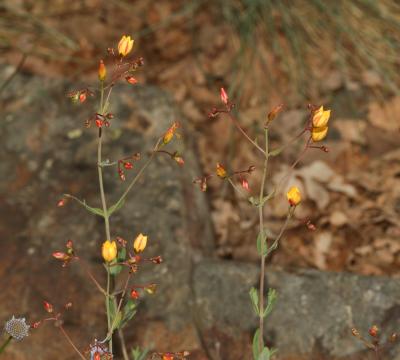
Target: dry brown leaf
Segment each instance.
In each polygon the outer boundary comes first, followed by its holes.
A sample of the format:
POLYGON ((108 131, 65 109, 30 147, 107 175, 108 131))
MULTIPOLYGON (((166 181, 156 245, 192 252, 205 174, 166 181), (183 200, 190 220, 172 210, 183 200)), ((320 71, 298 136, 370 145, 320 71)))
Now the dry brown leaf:
POLYGON ((372 102, 369 106, 369 111, 368 118, 372 125, 387 131, 400 131, 400 96, 394 96, 391 100, 387 101, 383 104, 376 102, 372 102))

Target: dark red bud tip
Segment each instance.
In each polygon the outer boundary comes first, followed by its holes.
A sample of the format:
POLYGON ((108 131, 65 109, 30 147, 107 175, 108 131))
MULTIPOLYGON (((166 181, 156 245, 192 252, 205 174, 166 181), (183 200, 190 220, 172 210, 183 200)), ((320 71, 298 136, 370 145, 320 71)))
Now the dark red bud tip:
POLYGON ((129 170, 133 168, 133 164, 130 162, 124 162, 124 164, 123 164, 125 169, 129 170))
POLYGON ((64 198, 62 199, 60 199, 57 203, 57 207, 63 207, 65 205, 66 201, 64 198))
POLYGON ((154 257, 150 259, 154 264, 160 264, 164 261, 163 260, 161 256, 156 256, 158 257, 154 257))
POLYGON ((130 293, 130 297, 133 299, 138 299, 139 297, 139 292, 137 290, 133 289, 132 289, 130 293))
POLYGON ((66 243, 66 247, 69 249, 72 249, 73 248, 73 244, 72 240, 68 240, 66 243))
POLYGON ((134 85, 138 83, 138 81, 132 76, 128 76, 125 78, 128 83, 134 85))
POLYGON ((54 311, 53 307, 54 306, 46 301, 43 301, 43 304, 45 309, 48 313, 52 313, 54 311))
POLYGON ((31 328, 36 329, 41 325, 41 321, 38 321, 30 325, 31 328))
POLYGON ((79 101, 82 103, 86 101, 87 97, 86 92, 81 92, 79 96, 79 101))
POLYGON ((55 252, 51 255, 56 259, 59 260, 63 260, 63 261, 67 259, 68 259, 69 256, 66 253, 62 252, 55 252))

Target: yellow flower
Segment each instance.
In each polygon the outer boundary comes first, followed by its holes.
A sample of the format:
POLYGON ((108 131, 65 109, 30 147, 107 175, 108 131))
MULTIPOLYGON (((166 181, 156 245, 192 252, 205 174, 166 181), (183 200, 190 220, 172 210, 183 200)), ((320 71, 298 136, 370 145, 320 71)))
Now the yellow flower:
POLYGON ((117 254, 117 245, 115 241, 111 241, 107 240, 103 243, 102 248, 102 254, 103 258, 106 262, 110 262, 114 260, 116 258, 117 254))
POLYGON ((166 132, 164 135, 163 139, 163 143, 166 144, 167 144, 171 141, 180 125, 179 123, 175 121, 166 132))
POLYGON ((301 195, 300 191, 296 186, 292 186, 287 193, 287 198, 291 206, 297 206, 301 201, 301 195))
POLYGON ((312 120, 312 130, 311 132, 313 141, 316 142, 323 140, 326 136, 328 131, 328 123, 330 116, 331 110, 324 110, 322 105, 319 109, 314 112, 312 120))
POLYGON ((142 252, 146 248, 147 242, 148 237, 140 233, 136 238, 133 245, 135 252, 138 253, 142 252))
POLYGON ((227 174, 227 173, 224 167, 219 163, 217 163, 216 172, 217 176, 221 178, 226 178, 227 174))
POLYGON ((98 76, 100 81, 104 81, 106 77, 106 68, 104 63, 103 60, 100 60, 98 71, 98 76))
POLYGON ((324 110, 322 105, 318 110, 315 111, 313 117, 312 121, 313 123, 313 127, 323 127, 327 126, 330 116, 331 110, 324 110))
POLYGON ((118 47, 118 51, 120 55, 124 56, 128 55, 131 51, 134 43, 134 40, 129 36, 124 35, 119 42, 118 47))
POLYGON ((315 142, 321 141, 322 140, 327 136, 328 128, 326 125, 325 127, 317 128, 318 127, 313 127, 312 132, 312 140, 315 142))

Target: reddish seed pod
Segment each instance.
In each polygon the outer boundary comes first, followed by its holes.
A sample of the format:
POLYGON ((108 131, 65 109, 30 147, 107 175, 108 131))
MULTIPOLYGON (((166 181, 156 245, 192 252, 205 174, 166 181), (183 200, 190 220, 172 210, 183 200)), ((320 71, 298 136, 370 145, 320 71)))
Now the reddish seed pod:
POLYGON ((64 197, 63 199, 60 199, 57 204, 57 207, 63 207, 64 206, 66 201, 65 201, 64 197))
POLYGON ((247 180, 243 178, 242 178, 240 182, 241 182, 241 185, 245 190, 250 191, 249 186, 249 184, 247 180))
POLYGON ((113 119, 114 117, 115 116, 111 113, 107 113, 106 115, 107 119, 113 119))
POLYGON ((81 92, 79 95, 79 100, 81 103, 85 102, 87 97, 86 92, 81 92))
POLYGON ((48 301, 43 301, 43 304, 45 309, 48 313, 52 313, 54 310, 53 305, 47 302, 48 301))
POLYGON ((99 352, 96 352, 93 357, 93 360, 101 360, 101 357, 99 352))
POLYGON ((154 264, 160 264, 164 261, 163 260, 161 256, 156 256, 158 257, 154 257, 150 259, 154 264))
POLYGON ((31 328, 36 329, 41 325, 41 321, 38 321, 36 322, 32 324, 31 323, 31 328))
POLYGON ((127 76, 125 79, 128 83, 134 85, 138 83, 138 81, 132 76, 127 76))
POLYGON ((98 128, 101 128, 103 125, 103 121, 99 119, 97 119, 96 118, 95 123, 98 128))
POLYGON ((72 249, 73 248, 73 244, 72 240, 68 240, 66 243, 66 247, 69 249, 72 249))
POLYGON ((220 90, 220 94, 221 100, 223 103, 227 105, 229 101, 228 95, 227 94, 224 88, 221 88, 220 90))
POLYGON ((124 168, 128 170, 132 169, 133 168, 133 164, 130 162, 127 161, 123 163, 124 168))
POLYGON ((51 255, 58 260, 63 260, 63 261, 67 259, 68 259, 68 255, 66 253, 62 252, 55 252, 51 255))
POLYGON ((135 300, 139 298, 139 292, 137 290, 133 289, 132 289, 130 293, 130 297, 133 299, 135 299, 135 300))
POLYGON ((370 336, 375 337, 377 337, 379 330, 377 326, 375 325, 374 325, 369 329, 368 333, 369 331, 370 336))

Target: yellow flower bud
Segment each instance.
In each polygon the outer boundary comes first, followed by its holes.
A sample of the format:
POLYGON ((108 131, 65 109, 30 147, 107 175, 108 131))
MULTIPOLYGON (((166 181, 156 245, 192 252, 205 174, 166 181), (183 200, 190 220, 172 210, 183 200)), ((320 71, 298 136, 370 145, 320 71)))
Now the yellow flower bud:
POLYGON ((326 126, 324 127, 313 127, 311 132, 312 138, 313 141, 316 142, 323 140, 327 135, 328 129, 328 127, 326 126))
POLYGON ((295 186, 292 186, 287 193, 287 198, 291 206, 297 206, 301 201, 301 194, 299 189, 295 186))
POLYGON ((106 68, 104 63, 103 60, 100 60, 98 71, 98 76, 100 81, 104 81, 106 77, 106 68))
POLYGON ((324 110, 322 105, 314 114, 313 116, 312 123, 313 127, 321 128, 322 127, 326 127, 328 123, 330 116, 331 110, 324 110))
POLYGON ((129 54, 133 48, 134 40, 129 36, 124 35, 119 42, 118 47, 118 51, 121 56, 125 56, 129 54))
POLYGON ((103 243, 102 248, 102 254, 103 258, 106 262, 110 262, 114 260, 116 258, 117 254, 117 245, 115 241, 111 241, 107 240, 103 243))
POLYGON ((149 238, 141 233, 135 238, 133 246, 136 253, 138 253, 142 252, 146 248, 147 242, 147 238, 149 238))
POLYGON ((221 178, 226 178, 227 174, 227 173, 224 167, 219 163, 217 163, 216 172, 217 176, 221 178))

